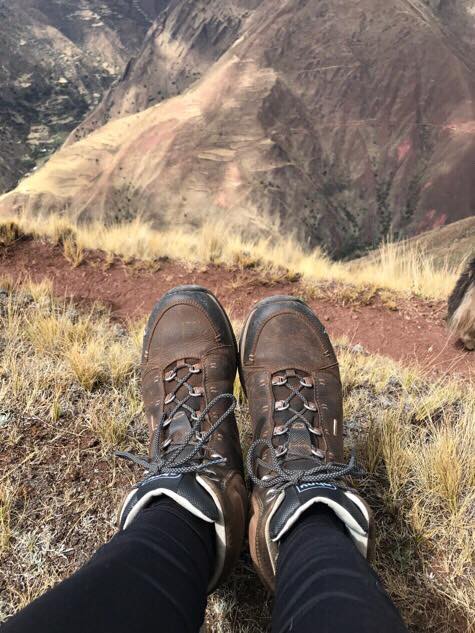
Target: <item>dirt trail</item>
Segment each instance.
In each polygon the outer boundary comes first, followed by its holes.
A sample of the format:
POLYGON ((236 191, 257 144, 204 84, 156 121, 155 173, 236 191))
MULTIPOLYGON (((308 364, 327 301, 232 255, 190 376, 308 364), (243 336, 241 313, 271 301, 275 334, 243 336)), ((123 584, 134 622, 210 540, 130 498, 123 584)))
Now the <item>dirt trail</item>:
MULTIPOLYGON (((240 321, 257 300, 273 294, 305 295, 305 289, 300 283, 268 278, 253 270, 230 270, 214 266, 192 268, 177 262, 160 262, 158 271, 140 262, 127 265, 116 259, 111 265, 101 253, 91 251, 80 266, 75 268, 64 258, 61 247, 37 241, 25 239, 0 250, 0 275, 11 275, 15 280, 30 276, 35 282, 47 278, 51 280, 56 294, 87 302, 99 300, 110 308, 115 318, 121 319, 136 318, 146 315, 160 294, 177 285, 194 283, 206 286, 220 298, 233 320, 240 321)), ((424 370, 441 374, 458 374, 470 380, 475 376, 475 354, 464 351, 449 337, 444 322, 445 302, 396 299, 391 311, 377 296, 371 299, 370 306, 353 299, 348 306, 348 296, 336 289, 325 289, 322 297, 308 300, 333 337, 347 336, 354 345, 361 345, 366 352, 381 354, 406 363, 416 363, 424 370)))

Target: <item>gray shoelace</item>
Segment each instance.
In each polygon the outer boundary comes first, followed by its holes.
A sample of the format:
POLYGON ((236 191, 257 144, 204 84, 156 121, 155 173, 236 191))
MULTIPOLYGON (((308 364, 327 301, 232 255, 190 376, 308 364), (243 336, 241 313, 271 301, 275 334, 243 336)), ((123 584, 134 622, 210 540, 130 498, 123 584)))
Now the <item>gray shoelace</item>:
POLYGON ((287 398, 282 401, 285 408, 294 415, 286 422, 284 426, 290 427, 293 422, 299 419, 307 425, 308 421, 305 416, 305 412, 304 408, 299 411, 291 407, 290 404, 293 398, 295 397, 301 400, 304 406, 305 407, 309 405, 308 401, 302 393, 303 385, 301 385, 297 388, 287 381, 284 386, 291 392, 287 398))
MULTIPOLYGON (((284 489, 290 486, 305 483, 334 483, 346 476, 361 477, 366 472, 358 466, 354 452, 347 464, 335 462, 325 463, 320 457, 311 458, 316 465, 308 469, 293 469, 285 468, 282 464, 285 453, 279 455, 271 440, 258 439, 251 445, 247 458, 247 469, 251 479, 254 484, 264 488, 284 489), (270 461, 265 461, 259 456, 266 447, 269 451, 270 461), (256 473, 259 466, 270 472, 259 477, 256 473), (273 477, 270 473, 275 473, 273 477)), ((303 385, 297 388, 287 381, 284 386, 291 392, 287 398, 281 402, 281 410, 287 410, 293 414, 281 427, 287 432, 295 421, 299 420, 309 427, 309 420, 304 416, 309 404, 305 396, 301 393, 303 385), (289 405, 294 397, 302 401, 304 408, 299 411, 289 405)))
POLYGON ((316 465, 308 469, 287 469, 281 465, 282 457, 278 457, 275 448, 270 440, 258 439, 251 446, 247 458, 247 467, 250 478, 254 484, 264 488, 284 489, 290 486, 305 483, 336 483, 345 476, 360 477, 366 473, 356 464, 356 457, 353 452, 348 464, 336 463, 323 463, 319 458, 315 458, 316 465), (259 478, 256 473, 258 465, 276 474, 272 477, 264 476, 259 478), (269 450, 271 459, 268 463, 258 456, 258 451, 264 447, 269 450))
POLYGON ((167 473, 182 474, 201 471, 212 466, 226 463, 226 458, 219 455, 212 455, 210 459, 205 459, 200 455, 198 460, 194 460, 205 447, 210 437, 221 425, 228 416, 232 414, 236 407, 236 400, 233 394, 224 393, 216 396, 198 416, 194 409, 187 404, 187 400, 192 397, 192 388, 188 381, 192 371, 185 378, 177 379, 178 387, 185 385, 188 389, 188 395, 182 400, 177 400, 175 405, 169 414, 163 413, 152 437, 150 458, 127 452, 115 452, 116 456, 129 460, 147 470, 147 476, 167 473), (164 429, 180 408, 188 412, 193 423, 190 431, 183 441, 167 450, 162 438, 164 429), (231 403, 227 410, 212 425, 207 432, 201 432, 201 425, 206 416, 217 402, 224 399, 229 399, 231 403))

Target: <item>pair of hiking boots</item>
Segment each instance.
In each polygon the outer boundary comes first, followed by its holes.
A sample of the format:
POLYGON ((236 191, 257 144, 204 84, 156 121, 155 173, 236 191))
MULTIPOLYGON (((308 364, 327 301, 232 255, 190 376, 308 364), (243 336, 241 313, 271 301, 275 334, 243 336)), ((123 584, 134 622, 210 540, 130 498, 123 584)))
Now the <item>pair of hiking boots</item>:
POLYGON ((270 297, 258 303, 246 321, 238 348, 228 316, 213 294, 199 286, 183 286, 170 291, 155 305, 145 331, 142 361, 142 386, 145 410, 151 434, 149 457, 118 453, 146 469, 145 478, 133 488, 126 498, 120 516, 120 528, 126 530, 142 508, 161 495, 169 497, 201 519, 214 524, 216 535, 216 564, 209 591, 217 587, 231 570, 239 555, 247 526, 248 496, 244 480, 242 452, 234 412, 236 404, 233 391, 237 366, 249 404, 254 440, 246 458, 252 488, 250 507, 249 541, 252 558, 260 577, 270 590, 274 590, 279 542, 312 504, 323 503, 330 507, 346 526, 362 555, 367 555, 371 516, 369 509, 357 493, 344 485, 343 477, 359 473, 353 458, 343 465, 342 393, 337 360, 326 331, 311 309, 301 300, 285 296, 270 297))

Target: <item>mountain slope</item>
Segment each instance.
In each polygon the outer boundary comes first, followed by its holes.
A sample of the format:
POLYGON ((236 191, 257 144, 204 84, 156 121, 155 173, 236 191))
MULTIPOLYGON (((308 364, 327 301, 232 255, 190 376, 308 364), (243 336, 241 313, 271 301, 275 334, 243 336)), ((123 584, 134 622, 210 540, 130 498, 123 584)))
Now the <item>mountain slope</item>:
POLYGON ((85 114, 101 97, 104 91, 123 68, 130 57, 139 50, 146 32, 158 13, 166 4, 165 0, 135 0, 131 3, 125 0, 82 0, 78 3, 71 0, 15 0, 15 2, 0 0, 0 132, 0 192, 13 187, 21 176, 60 144, 70 130, 82 120, 85 114))
POLYGON ((139 54, 97 109, 41 171, 20 184, 16 191, 0 200, 0 212, 61 211, 75 218, 125 219, 139 214, 164 227, 176 222, 193 227, 220 217, 244 233, 291 233, 310 246, 321 244, 336 256, 354 253, 387 235, 408 236, 469 216, 473 212, 474 188, 471 170, 475 157, 473 102, 475 65, 472 40, 473 15, 465 12, 467 3, 454 3, 448 11, 441 2, 431 7, 418 0, 307 1, 301 0, 210 3, 175 0, 155 23, 139 54))
MULTIPOLYGON (((465 265, 475 254, 475 216, 454 222, 446 226, 442 226, 423 233, 400 244, 389 245, 382 257, 387 256, 388 249, 394 249, 394 255, 400 261, 410 258, 414 253, 420 253, 422 261, 433 264, 447 274, 446 267, 453 270, 465 265)), ((382 265, 380 248, 375 251, 371 251, 366 255, 350 262, 352 270, 362 270, 372 265, 382 265)))
POLYGON ((147 35, 139 54, 129 61, 119 82, 113 85, 99 105, 71 135, 69 142, 77 141, 112 119, 139 112, 166 99, 180 94, 204 74, 239 37, 246 19, 261 0, 171 0, 162 11, 147 35))

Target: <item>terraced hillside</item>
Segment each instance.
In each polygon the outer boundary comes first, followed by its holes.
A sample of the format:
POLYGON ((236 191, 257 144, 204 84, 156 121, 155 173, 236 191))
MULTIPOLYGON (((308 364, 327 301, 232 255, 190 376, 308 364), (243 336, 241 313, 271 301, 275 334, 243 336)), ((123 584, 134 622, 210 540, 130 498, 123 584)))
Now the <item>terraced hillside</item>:
POLYGON ((132 3, 126 0, 80 0, 0 0, 0 192, 13 188, 21 176, 31 170, 61 144, 69 133, 101 98, 104 91, 121 72, 127 62, 139 49, 148 28, 166 2, 162 0, 136 0, 132 3))

